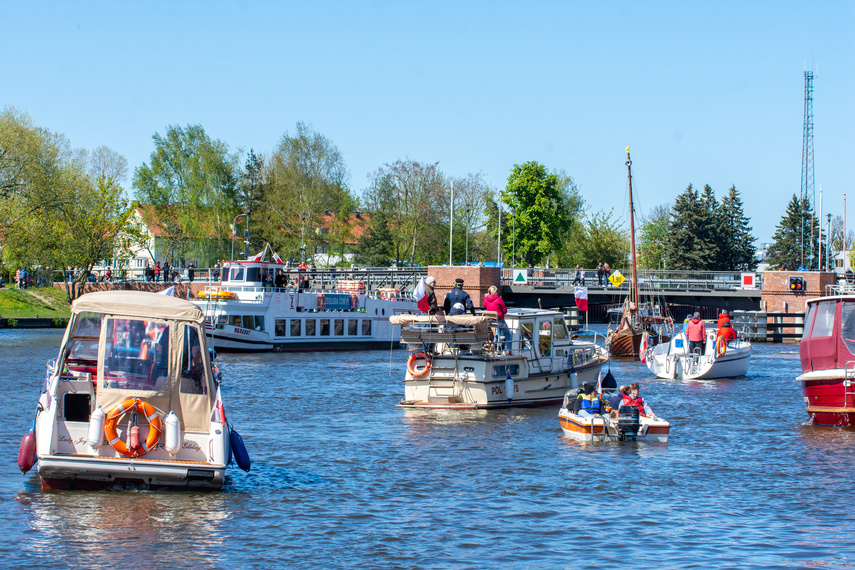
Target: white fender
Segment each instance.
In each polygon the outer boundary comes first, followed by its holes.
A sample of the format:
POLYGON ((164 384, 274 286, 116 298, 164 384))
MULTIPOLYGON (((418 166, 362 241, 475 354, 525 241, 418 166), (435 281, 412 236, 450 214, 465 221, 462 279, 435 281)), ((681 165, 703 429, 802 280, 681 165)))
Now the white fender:
POLYGON ((575 370, 573 370, 570 374, 570 388, 573 389, 578 389, 579 387, 578 380, 578 376, 575 370))
POLYGON ((514 398, 514 382, 513 378, 509 374, 505 381, 505 390, 506 396, 509 401, 514 398))
POLYGON ((180 422, 175 413, 171 410, 164 420, 164 429, 163 436, 165 449, 170 455, 174 455, 180 450, 183 439, 183 435, 181 432, 180 422))
POLYGON ((105 413, 99 405, 96 410, 91 415, 89 423, 88 440, 89 446, 96 450, 102 445, 104 434, 105 413))

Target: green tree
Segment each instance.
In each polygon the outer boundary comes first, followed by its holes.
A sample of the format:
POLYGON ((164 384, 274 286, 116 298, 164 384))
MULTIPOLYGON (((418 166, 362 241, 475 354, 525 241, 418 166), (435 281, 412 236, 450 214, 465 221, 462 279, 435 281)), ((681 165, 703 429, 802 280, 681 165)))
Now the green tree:
POLYGON ((389 266, 392 256, 392 236, 387 223, 385 214, 379 213, 371 219, 369 226, 359 239, 354 259, 355 262, 371 266, 382 267, 389 266))
POLYGON ((579 189, 572 178, 563 171, 556 171, 559 182, 559 191, 562 197, 567 218, 560 225, 559 244, 555 252, 555 264, 559 267, 573 267, 578 264, 588 267, 593 267, 586 264, 580 252, 579 243, 584 238, 585 210, 585 201, 579 189))
POLYGON ((749 220, 744 214, 742 202, 735 185, 729 189, 727 194, 719 205, 718 214, 719 257, 716 269, 731 271, 753 271, 757 265, 754 243, 755 239, 751 234, 752 229, 749 220))
POLYGON ((595 268, 599 262, 608 263, 614 268, 627 269, 627 253, 629 249, 629 231, 613 218, 613 211, 606 212, 599 211, 586 218, 583 223, 581 238, 578 243, 580 254, 578 263, 584 267, 595 268))
POLYGON ((690 184, 683 193, 676 198, 672 211, 672 215, 665 244, 665 253, 666 263, 669 269, 684 270, 706 270, 710 261, 715 255, 715 250, 711 246, 709 238, 710 233, 707 228, 710 222, 709 207, 700 197, 698 193, 690 184))
POLYGON ((671 208, 669 204, 663 204, 653 208, 648 215, 642 219, 639 230, 637 259, 639 269, 645 269, 649 270, 664 269, 665 249, 668 233, 671 214, 671 208))
POLYGON ((159 224, 167 234, 170 261, 193 259, 198 263, 209 264, 229 254, 232 220, 238 210, 237 193, 239 171, 238 156, 230 153, 226 144, 207 135, 201 125, 189 125, 185 128, 173 125, 168 127, 165 136, 153 135, 155 150, 152 154, 150 164, 145 163, 135 170, 133 180, 137 200, 153 208, 159 224))
POLYGON ((561 183, 557 174, 548 172, 544 166, 533 161, 520 165, 514 165, 503 195, 503 203, 516 211, 516 235, 504 240, 505 251, 509 251, 515 238, 517 256, 526 264, 540 264, 551 252, 559 247, 562 234, 562 224, 566 224, 568 217, 565 200, 560 191, 561 183))
POLYGON ((814 235, 819 235, 819 225, 818 220, 814 214, 808 200, 801 200, 794 194, 787 207, 786 212, 779 223, 773 236, 773 242, 769 250, 770 257, 769 262, 774 268, 784 270, 794 270, 800 267, 803 262, 806 266, 809 261, 802 244, 803 235, 810 233, 810 224, 814 224, 814 235))

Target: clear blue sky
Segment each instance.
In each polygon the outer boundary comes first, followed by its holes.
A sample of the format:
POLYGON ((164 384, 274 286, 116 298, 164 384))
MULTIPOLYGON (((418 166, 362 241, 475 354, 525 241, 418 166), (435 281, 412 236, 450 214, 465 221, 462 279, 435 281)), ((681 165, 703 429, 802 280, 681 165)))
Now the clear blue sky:
POLYGON ((346 159, 352 190, 361 194, 372 171, 399 158, 438 163, 452 177, 480 171, 494 188, 502 188, 513 165, 533 160, 573 176, 591 210, 610 210, 625 218, 627 210, 625 147, 630 145, 639 213, 672 201, 689 184, 710 184, 719 198, 735 183, 759 242, 769 242, 791 196, 800 192, 805 66, 816 69, 814 100, 816 201, 823 186, 823 213, 843 214, 843 194, 849 192, 847 226, 855 224, 852 151, 855 147, 855 0, 804 2, 596 2, 588 1, 520 2, 53 2, 0 0, 0 105, 12 105, 29 114, 38 125, 66 135, 76 148, 107 146, 127 157, 131 171, 150 158, 153 134, 171 125, 201 124, 209 135, 237 150, 271 152, 282 135, 303 120, 336 144, 346 159))

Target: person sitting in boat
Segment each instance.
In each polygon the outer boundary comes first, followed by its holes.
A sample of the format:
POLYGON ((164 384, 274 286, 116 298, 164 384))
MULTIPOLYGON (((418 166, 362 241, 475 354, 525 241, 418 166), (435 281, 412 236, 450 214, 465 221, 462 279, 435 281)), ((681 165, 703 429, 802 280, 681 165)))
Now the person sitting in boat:
POLYGON ((451 315, 452 307, 457 303, 462 304, 466 310, 470 311, 473 316, 475 315, 474 305, 468 293, 463 290, 464 279, 458 277, 455 281, 455 286, 446 296, 444 302, 444 309, 446 314, 451 315))
POLYGON ((627 394, 627 386, 621 385, 618 389, 616 393, 610 398, 609 402, 609 406, 613 409, 617 410, 620 406, 624 396, 627 394))
POLYGON ((729 344, 732 340, 736 340, 738 336, 736 332, 732 327, 730 321, 724 321, 722 325, 718 328, 716 336, 716 341, 718 342, 723 341, 729 344))
POLYGON ((628 386, 627 391, 623 396, 623 398, 620 407, 628 406, 633 407, 638 407, 640 416, 654 416, 654 415, 651 409, 639 395, 639 385, 637 382, 628 386))
POLYGON ((697 349, 702 355, 704 352, 704 344, 706 337, 705 325, 701 319, 699 312, 695 312, 691 320, 686 326, 686 336, 689 343, 689 352, 694 353, 697 349))
POLYGON ((458 302, 453 305, 448 313, 449 316, 454 316, 463 315, 467 312, 463 304, 458 302))
POLYGON ((603 413, 605 406, 596 391, 596 385, 587 382, 583 384, 582 391, 577 398, 579 404, 577 414, 582 417, 589 417, 603 413))

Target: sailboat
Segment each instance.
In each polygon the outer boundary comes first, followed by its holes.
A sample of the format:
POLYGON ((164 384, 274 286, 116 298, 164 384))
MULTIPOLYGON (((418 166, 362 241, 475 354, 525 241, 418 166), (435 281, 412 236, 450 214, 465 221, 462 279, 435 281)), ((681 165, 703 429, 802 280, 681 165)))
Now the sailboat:
POLYGON ((668 320, 663 315, 653 314, 653 310, 640 310, 637 271, 637 261, 635 241, 634 212, 632 189, 632 183, 630 149, 626 147, 627 156, 626 165, 628 170, 631 261, 631 284, 629 297, 624 301, 623 314, 616 330, 608 332, 607 341, 610 356, 638 356, 643 347, 645 351, 647 346, 642 347, 642 341, 645 332, 649 333, 647 341, 651 347, 661 342, 668 342, 671 338, 655 329, 655 325, 664 325, 668 320))

